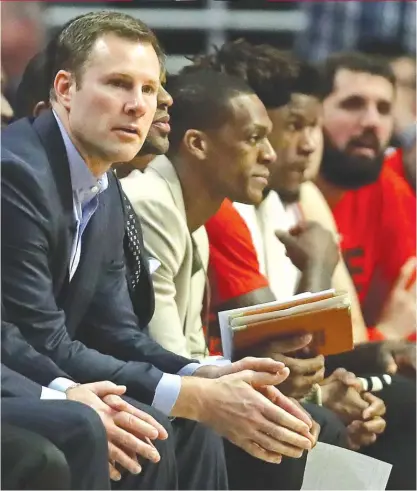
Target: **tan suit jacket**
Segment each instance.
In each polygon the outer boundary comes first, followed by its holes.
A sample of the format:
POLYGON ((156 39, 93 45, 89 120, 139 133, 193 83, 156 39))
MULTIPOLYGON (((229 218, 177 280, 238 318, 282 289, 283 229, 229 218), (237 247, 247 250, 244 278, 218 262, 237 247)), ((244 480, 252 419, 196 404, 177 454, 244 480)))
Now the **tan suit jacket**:
POLYGON ((149 325, 151 336, 160 344, 167 349, 181 355, 200 359, 208 356, 201 318, 209 253, 208 237, 203 226, 192 235, 198 250, 193 254, 193 243, 187 226, 185 209, 181 185, 174 167, 165 156, 160 156, 154 159, 144 174, 135 170, 127 177, 121 180, 122 186, 142 224, 145 247, 150 257, 160 261, 160 266, 152 275, 155 294, 155 313, 149 325), (200 269, 195 265, 199 264, 198 257, 202 260, 200 269))

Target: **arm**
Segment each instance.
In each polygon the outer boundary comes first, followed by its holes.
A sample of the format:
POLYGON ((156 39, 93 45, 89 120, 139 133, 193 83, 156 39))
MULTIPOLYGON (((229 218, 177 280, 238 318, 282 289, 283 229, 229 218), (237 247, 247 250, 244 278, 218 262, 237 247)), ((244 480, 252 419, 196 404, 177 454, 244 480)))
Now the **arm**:
POLYGON ((44 387, 10 368, 3 363, 1 364, 1 397, 18 397, 42 399, 65 399, 66 397, 65 393, 44 387))
MULTIPOLYGON (((319 223, 326 229, 332 232, 334 238, 338 240, 338 230, 331 211, 326 202, 323 196, 318 189, 313 183, 309 182, 302 186, 301 200, 300 204, 302 208, 304 216, 309 220, 314 220, 319 223)), ((354 331, 354 339, 355 343, 364 342, 368 340, 368 336, 356 290, 342 257, 340 256, 338 263, 334 271, 331 286, 337 290, 345 290, 350 294, 351 304, 352 319, 354 331)))
MULTIPOLYGON (((36 180, 15 161, 7 161, 2 164, 2 272, 2 291, 3 301, 10 321, 16 323, 23 334, 38 351, 48 356, 63 370, 79 382, 89 382, 99 380, 111 380, 116 383, 126 385, 130 394, 138 400, 150 404, 154 398, 156 389, 163 374, 148 361, 126 362, 88 348, 81 342, 70 338, 66 326, 65 312, 56 305, 52 277, 48 261, 50 250, 48 224, 52 222, 47 202, 42 197, 42 191, 36 180)), ((128 334, 124 334, 123 342, 127 345, 129 336, 131 345, 136 337, 150 348, 144 355, 151 357, 158 350, 133 323, 128 334)), ((113 286, 119 284, 124 288, 113 301, 118 302, 127 289, 124 274, 122 251, 120 257, 114 266, 114 271, 108 271, 109 277, 116 276, 113 286)), ((113 290, 106 300, 108 302, 117 291, 113 290)), ((113 331, 117 330, 118 322, 113 322, 113 331)), ((123 307, 117 314, 125 312, 128 307, 123 307)), ((131 311, 129 319, 134 319, 134 315, 131 311)))
POLYGON ((33 381, 14 371, 2 363, 1 370, 1 391, 2 397, 30 397, 40 399, 42 388, 40 385, 33 381))
POLYGON ((332 287, 336 290, 343 290, 349 293, 351 304, 351 313, 353 328, 353 336, 355 344, 366 342, 368 341, 368 335, 366 326, 363 318, 360 304, 357 295, 355 287, 345 264, 343 259, 341 258, 336 268, 333 276, 332 287))
POLYGON ((48 386, 57 378, 64 378, 69 379, 68 375, 63 371, 48 357, 39 353, 25 340, 17 327, 3 320, 5 316, 3 311, 2 315, 1 334, 1 355, 2 363, 11 369, 32 380, 41 385, 48 386))

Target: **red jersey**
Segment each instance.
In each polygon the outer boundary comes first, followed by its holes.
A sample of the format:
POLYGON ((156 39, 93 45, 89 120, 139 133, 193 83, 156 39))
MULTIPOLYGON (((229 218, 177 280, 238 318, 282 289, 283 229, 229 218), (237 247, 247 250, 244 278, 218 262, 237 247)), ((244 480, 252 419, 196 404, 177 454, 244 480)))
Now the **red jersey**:
POLYGON ((345 261, 355 284, 366 322, 368 326, 374 325, 380 315, 381 307, 399 275, 401 268, 408 259, 416 255, 416 198, 405 181, 390 168, 385 165, 377 182, 359 189, 346 192, 340 202, 334 207, 333 212, 341 237, 341 246, 345 261))
MULTIPOLYGON (((267 287, 269 283, 266 277, 260 273, 259 264, 256 251, 254 247, 250 231, 242 217, 234 207, 231 201, 225 200, 217 214, 212 217, 205 225, 210 243, 210 254, 208 275, 210 284, 211 298, 211 305, 210 320, 213 321, 217 317, 218 307, 226 301, 257 289, 267 287)), ((209 344, 210 351, 212 355, 221 353, 221 344, 219 338, 211 338, 209 344)))
POLYGON ((256 251, 254 247, 250 231, 244 220, 229 200, 225 200, 220 209, 205 225, 209 239, 210 247, 209 274, 213 304, 219 305, 235 297, 246 294, 257 289, 267 287, 269 283, 266 277, 260 273, 258 260, 256 251))

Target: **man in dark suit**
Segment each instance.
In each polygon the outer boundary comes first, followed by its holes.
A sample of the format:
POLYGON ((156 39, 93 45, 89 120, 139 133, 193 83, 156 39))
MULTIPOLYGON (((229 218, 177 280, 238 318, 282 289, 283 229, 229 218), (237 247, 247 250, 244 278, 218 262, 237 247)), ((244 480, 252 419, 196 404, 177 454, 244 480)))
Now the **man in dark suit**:
POLYGON ((107 441, 105 430, 97 413, 85 404, 68 400, 57 400, 65 398, 65 394, 42 386, 12 370, 2 363, 1 372, 2 472, 2 483, 7 483, 7 489, 22 489, 19 485, 26 485, 25 489, 36 489, 30 486, 44 485, 38 489, 53 489, 45 486, 55 484, 62 489, 109 489, 109 475, 107 441), (24 437, 28 437, 28 448, 33 450, 21 454, 22 447, 21 442, 24 437), (48 485, 44 478, 48 477, 47 471, 51 472, 48 485), (50 399, 42 401, 41 396, 50 399), (58 481, 65 478, 63 483, 58 481), (38 458, 43 455, 44 460, 38 458))
MULTIPOLYGON (((81 383, 105 378, 127 386, 129 395, 170 415, 203 422, 252 454, 270 462, 276 462, 291 449, 299 455, 311 446, 310 419, 273 387, 288 375, 282 364, 267 360, 248 359, 222 366, 203 366, 164 350, 140 331, 127 290, 123 252, 124 220, 120 187, 109 167, 115 162, 130 160, 138 152, 152 121, 159 84, 159 49, 153 34, 139 22, 122 14, 102 13, 80 17, 61 32, 53 62, 54 84, 52 95, 53 112, 47 111, 35 120, 20 120, 5 130, 2 136, 2 212, 3 294, 8 314, 32 345, 55 361, 60 368, 81 383), (262 394, 254 388, 269 386, 262 394)), ((177 462, 182 487, 226 487, 221 441, 206 428, 183 420, 175 423, 177 462), (205 470, 198 464, 204 459, 205 470)), ((139 254, 142 245, 137 237, 133 237, 139 254)), ((155 408, 142 407, 156 415, 155 408)))
MULTIPOLYGON (((58 439, 58 443, 67 441, 66 431, 60 432, 54 423, 47 423, 55 418, 58 422, 65 419, 65 425, 70 426, 75 418, 74 426, 78 425, 81 430, 86 427, 85 438, 91 433, 97 433, 97 414, 101 419, 107 432, 110 462, 116 462, 133 473, 140 471, 136 458, 132 458, 130 452, 136 452, 145 458, 156 451, 154 446, 145 442, 145 438, 166 438, 167 434, 161 425, 150 416, 144 414, 119 396, 124 393, 125 388, 106 381, 82 385, 76 384, 47 357, 37 352, 22 336, 18 328, 2 319, 2 331, 1 354, 2 362, 1 379, 2 415, 6 422, 31 429, 40 427, 44 436, 58 439), (42 399, 67 399, 75 403, 71 405, 55 400, 53 404, 42 399), (95 410, 96 416, 90 416, 91 408, 95 410), (132 433, 126 441, 126 432, 132 433), (119 444, 124 440, 125 449, 119 444), (62 390, 54 390, 58 386, 62 390)), ((98 482, 96 489, 101 489, 107 473, 98 475, 92 473, 94 465, 86 475, 78 470, 73 474, 85 484, 87 478, 98 482)), ((110 465, 110 477, 114 480, 120 480, 121 475, 114 465, 110 465)), ((99 424, 98 437, 91 437, 92 442, 96 438, 98 449, 103 426, 99 424)), ((93 481, 89 486, 81 485, 80 490, 95 485, 93 481)), ((157 461, 160 457, 158 452, 152 460, 157 461)), ((175 482, 175 476, 171 476, 171 482, 175 482)), ((3 309, 2 318, 6 317, 3 309)))

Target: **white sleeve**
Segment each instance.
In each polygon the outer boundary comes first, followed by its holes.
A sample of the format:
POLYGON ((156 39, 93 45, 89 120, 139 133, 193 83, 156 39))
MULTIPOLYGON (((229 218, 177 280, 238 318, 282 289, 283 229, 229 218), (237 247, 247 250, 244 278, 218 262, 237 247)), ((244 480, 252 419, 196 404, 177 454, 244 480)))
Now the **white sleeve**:
POLYGON ((78 385, 72 380, 61 377, 59 377, 55 379, 48 385, 48 389, 52 389, 56 391, 64 392, 69 388, 72 386, 78 385))
POLYGON ((66 399, 66 393, 62 391, 55 390, 47 387, 42 387, 41 396, 40 398, 44 400, 50 400, 55 399, 53 400, 62 399, 66 399))

